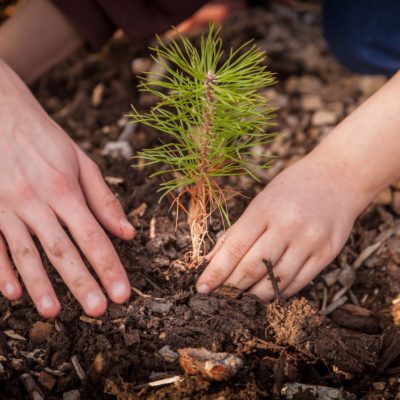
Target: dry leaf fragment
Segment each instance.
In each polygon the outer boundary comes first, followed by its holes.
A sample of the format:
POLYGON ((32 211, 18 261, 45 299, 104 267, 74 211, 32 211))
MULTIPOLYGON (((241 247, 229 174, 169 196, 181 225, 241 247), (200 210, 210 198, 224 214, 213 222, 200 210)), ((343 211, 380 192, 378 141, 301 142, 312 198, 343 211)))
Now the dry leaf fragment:
POLYGON ((180 364, 186 374, 196 375, 200 375, 216 381, 224 381, 229 379, 234 376, 243 364, 242 360, 238 357, 229 353, 217 353, 209 351, 204 348, 184 348, 178 350, 180 364))
POLYGON ((3 331, 4 334, 12 339, 16 340, 25 341, 26 341, 26 338, 18 334, 13 330, 7 330, 3 331))

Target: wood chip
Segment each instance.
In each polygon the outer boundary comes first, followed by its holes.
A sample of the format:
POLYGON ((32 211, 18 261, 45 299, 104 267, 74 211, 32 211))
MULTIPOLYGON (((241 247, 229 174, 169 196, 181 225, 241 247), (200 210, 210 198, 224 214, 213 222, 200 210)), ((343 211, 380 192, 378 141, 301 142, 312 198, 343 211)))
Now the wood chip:
POLYGON ((281 394, 284 398, 289 399, 294 399, 302 395, 308 393, 311 398, 318 400, 356 400, 356 395, 352 394, 341 389, 327 387, 315 385, 311 385, 299 383, 286 383, 282 389, 281 394))
POLYGON ((178 350, 180 364, 185 373, 192 375, 200 375, 216 381, 225 381, 236 375, 237 371, 244 365, 241 359, 235 355, 228 353, 217 353, 209 351, 204 348, 184 348, 178 350))
POLYGON ((44 371, 41 371, 39 374, 38 378, 38 382, 44 387, 50 391, 52 390, 56 383, 56 379, 51 375, 44 371))
POLYGON ((109 176, 105 176, 104 178, 107 183, 114 186, 117 186, 124 183, 125 182, 124 178, 120 177, 109 176))
POLYGON ((26 341, 26 338, 18 334, 13 330, 6 330, 2 332, 4 333, 4 334, 12 339, 22 341, 26 341))
POLYGON ((45 397, 43 393, 33 378, 30 373, 23 373, 19 378, 19 379, 25 388, 29 396, 32 400, 45 400, 45 397))
POLYGON ((76 355, 75 355, 71 357, 71 361, 73 365, 78 376, 81 380, 82 381, 86 378, 86 374, 83 369, 76 355))
POLYGON ((105 87, 104 83, 100 82, 102 83, 98 83, 94 88, 92 92, 91 99, 91 103, 93 107, 99 107, 102 101, 105 88, 105 87))
POLYGON ((102 321, 102 320, 91 318, 84 315, 81 315, 79 319, 83 322, 93 325, 101 326, 103 322, 102 321))

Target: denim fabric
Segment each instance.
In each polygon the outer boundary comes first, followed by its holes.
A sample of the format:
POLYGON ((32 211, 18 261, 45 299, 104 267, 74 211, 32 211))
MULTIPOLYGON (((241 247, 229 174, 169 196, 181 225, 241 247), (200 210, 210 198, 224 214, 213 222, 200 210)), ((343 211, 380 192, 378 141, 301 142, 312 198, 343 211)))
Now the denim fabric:
POLYGON ((329 47, 339 61, 352 71, 367 74, 383 74, 390 76, 400 69, 400 0, 323 0, 323 28, 329 47))

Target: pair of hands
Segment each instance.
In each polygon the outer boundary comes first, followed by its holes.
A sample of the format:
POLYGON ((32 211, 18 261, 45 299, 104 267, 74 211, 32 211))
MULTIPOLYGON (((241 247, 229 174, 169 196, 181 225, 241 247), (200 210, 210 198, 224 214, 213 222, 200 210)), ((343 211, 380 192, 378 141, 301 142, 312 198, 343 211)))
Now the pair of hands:
MULTIPOLYGON (((0 174, 2 182, 0 190, 0 290, 5 297, 13 301, 21 296, 22 288, 12 268, 6 248, 7 242, 13 261, 39 313, 45 317, 55 317, 60 309, 60 304, 43 266, 38 252, 32 239, 32 235, 37 237, 53 265, 88 315, 97 316, 105 312, 107 301, 100 287, 85 265, 78 251, 63 229, 63 225, 67 227, 82 252, 93 267, 111 300, 117 303, 125 302, 130 296, 130 285, 125 271, 103 228, 122 239, 131 240, 136 232, 129 224, 119 202, 106 185, 98 168, 47 115, 16 75, 4 64, 0 64, 0 118, 2 122, 0 133, 0 174)), ((348 207, 351 188, 341 179, 338 171, 323 167, 324 163, 311 155, 279 174, 255 199, 209 255, 210 264, 198 280, 197 287, 200 292, 209 292, 223 284, 247 290, 267 300, 274 296, 263 260, 271 259, 284 296, 289 296, 301 289, 331 261, 340 250, 348 236, 359 209, 355 200, 354 207, 348 207)))

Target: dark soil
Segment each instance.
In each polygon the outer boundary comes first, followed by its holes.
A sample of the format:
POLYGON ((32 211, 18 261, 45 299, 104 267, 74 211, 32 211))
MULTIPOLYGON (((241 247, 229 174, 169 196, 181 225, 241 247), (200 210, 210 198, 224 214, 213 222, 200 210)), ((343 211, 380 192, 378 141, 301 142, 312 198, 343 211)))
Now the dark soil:
MULTIPOLYGON (((121 306, 110 304, 107 313, 99 320, 86 317, 43 254, 43 258, 64 309, 56 320, 42 321, 27 297, 12 303, 0 298, 0 399, 7 399, 247 399, 276 398, 288 382, 343 388, 357 398, 372 399, 394 399, 399 391, 400 315, 397 298, 400 286, 400 232, 397 216, 400 211, 400 184, 395 185, 381 194, 374 204, 360 217, 343 251, 321 276, 297 297, 284 304, 265 304, 256 297, 223 287, 211 296, 197 294, 193 286, 200 271, 182 269, 177 261, 191 248, 188 230, 181 216, 175 229, 175 213, 168 212, 169 202, 158 203, 158 180, 149 178, 151 171, 145 168, 130 168, 132 161, 106 149, 109 143, 114 142, 130 129, 124 116, 133 101, 145 108, 153 99, 138 96, 130 61, 149 62, 148 54, 118 34, 101 53, 93 54, 83 50, 49 73, 33 86, 33 91, 50 115, 99 163, 110 186, 120 199, 139 234, 130 244, 112 239, 130 278, 134 291, 129 302, 121 306), (219 382, 195 375, 185 375, 179 363, 177 351, 183 348, 204 348, 213 352, 226 352, 239 356, 244 364, 231 379, 219 382), (147 383, 174 376, 182 376, 179 382, 152 389, 147 383)), ((278 127, 284 134, 267 151, 279 156, 272 167, 261 177, 265 183, 285 167, 306 153, 343 117, 385 82, 384 78, 359 77, 343 70, 329 55, 320 36, 318 8, 311 3, 310 7, 290 8, 281 5, 266 9, 251 9, 227 24, 224 30, 225 44, 235 46, 252 38, 269 54, 271 69, 275 71, 281 83, 265 92, 279 108, 278 127)), ((126 146, 133 152, 158 141, 155 133, 137 126, 128 136, 126 146)), ((233 178, 226 183, 243 191, 250 198, 263 187, 244 178, 233 178)), ((238 197, 232 204, 232 220, 237 219, 249 200, 238 197)), ((222 232, 222 223, 216 218, 211 227, 212 239, 222 232)), ((316 398, 308 392, 298 393, 297 398, 316 398)))

